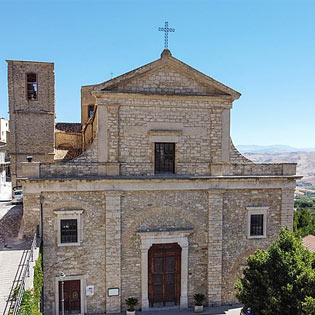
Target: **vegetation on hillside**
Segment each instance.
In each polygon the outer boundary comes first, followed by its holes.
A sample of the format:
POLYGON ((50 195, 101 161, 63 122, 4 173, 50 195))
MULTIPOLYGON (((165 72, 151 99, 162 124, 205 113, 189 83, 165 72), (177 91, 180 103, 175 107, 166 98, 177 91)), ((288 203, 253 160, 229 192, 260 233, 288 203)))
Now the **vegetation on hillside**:
POLYGON ((315 235, 315 212, 313 214, 311 210, 315 211, 315 202, 314 200, 307 200, 303 199, 301 200, 296 200, 295 203, 295 209, 293 226, 294 234, 297 236, 303 237, 310 234, 315 235))
POLYGON ((240 302, 254 310, 256 315, 264 314, 265 315, 283 314, 292 315, 315 315, 315 254, 310 252, 303 247, 301 242, 301 238, 297 237, 286 228, 281 231, 278 239, 272 244, 268 250, 259 250, 254 254, 249 256, 247 260, 247 266, 243 272, 243 277, 238 280, 236 284, 236 295, 240 302))

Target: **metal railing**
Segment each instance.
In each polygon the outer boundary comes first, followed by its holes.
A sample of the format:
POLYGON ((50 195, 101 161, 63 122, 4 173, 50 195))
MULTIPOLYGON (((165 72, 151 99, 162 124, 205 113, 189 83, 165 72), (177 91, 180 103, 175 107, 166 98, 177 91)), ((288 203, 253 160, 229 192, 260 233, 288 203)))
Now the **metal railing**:
POLYGON ((37 234, 35 234, 31 244, 31 248, 28 250, 24 250, 21 257, 17 272, 16 272, 6 305, 4 310, 3 315, 18 315, 20 308, 24 291, 25 293, 25 286, 26 278, 30 276, 30 265, 34 260, 34 251, 39 243, 39 239, 37 238, 37 234))

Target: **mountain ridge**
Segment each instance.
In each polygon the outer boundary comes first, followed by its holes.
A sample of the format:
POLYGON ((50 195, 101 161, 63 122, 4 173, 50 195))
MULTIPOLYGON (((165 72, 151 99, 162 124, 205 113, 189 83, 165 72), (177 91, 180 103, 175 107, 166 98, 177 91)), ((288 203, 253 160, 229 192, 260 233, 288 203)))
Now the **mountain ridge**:
POLYGON ((315 152, 315 148, 298 148, 286 145, 277 144, 275 145, 236 145, 237 149, 242 153, 264 153, 273 154, 283 153, 304 152, 315 152))

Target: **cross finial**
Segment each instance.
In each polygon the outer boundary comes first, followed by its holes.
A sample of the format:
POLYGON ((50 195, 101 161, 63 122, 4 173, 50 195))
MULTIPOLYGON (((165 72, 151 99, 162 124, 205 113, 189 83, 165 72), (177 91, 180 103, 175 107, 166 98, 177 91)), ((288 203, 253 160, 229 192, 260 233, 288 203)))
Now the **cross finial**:
POLYGON ((175 29, 173 28, 169 28, 168 26, 168 22, 165 22, 165 27, 163 28, 164 27, 159 27, 158 30, 161 31, 165 32, 164 37, 164 48, 167 49, 168 49, 168 33, 171 32, 175 32, 175 29))

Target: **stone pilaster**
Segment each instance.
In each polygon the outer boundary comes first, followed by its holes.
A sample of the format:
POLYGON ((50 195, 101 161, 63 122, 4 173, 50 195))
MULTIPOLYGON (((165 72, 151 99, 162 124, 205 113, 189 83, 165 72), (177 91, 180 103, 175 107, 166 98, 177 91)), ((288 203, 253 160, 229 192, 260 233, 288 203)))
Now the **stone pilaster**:
POLYGON ((27 209, 27 211, 24 210, 23 215, 23 219, 22 221, 23 227, 22 229, 25 237, 31 238, 33 237, 37 230, 37 226, 41 225, 40 224, 40 194, 24 194, 23 199, 23 205, 24 209, 27 209))
POLYGON ((209 222, 208 247, 208 305, 220 305, 221 303, 222 270, 222 237, 223 215, 223 198, 224 190, 220 190, 216 191, 209 191, 209 222))
POLYGON ((118 162, 119 156, 119 106, 117 105, 108 105, 106 106, 107 110, 107 120, 108 126, 107 124, 108 145, 108 161, 111 162, 118 162))
POLYGON ((98 130, 97 134, 98 152, 98 162, 107 162, 108 160, 108 137, 107 132, 108 134, 107 121, 107 111, 105 106, 101 104, 98 105, 97 113, 97 117, 98 121, 97 122, 98 130))
POLYGON ((106 313, 112 313, 121 311, 121 210, 120 197, 119 193, 111 193, 106 195, 106 251, 105 255, 106 265, 105 269, 106 295, 106 313), (119 288, 119 296, 108 296, 108 288, 119 288))
POLYGON ((281 227, 285 227, 286 226, 290 228, 291 231, 293 228, 293 223, 294 203, 294 190, 292 189, 282 189, 281 200, 281 227))
POLYGON ((228 109, 224 109, 222 112, 222 163, 229 163, 230 159, 230 110, 228 109))

